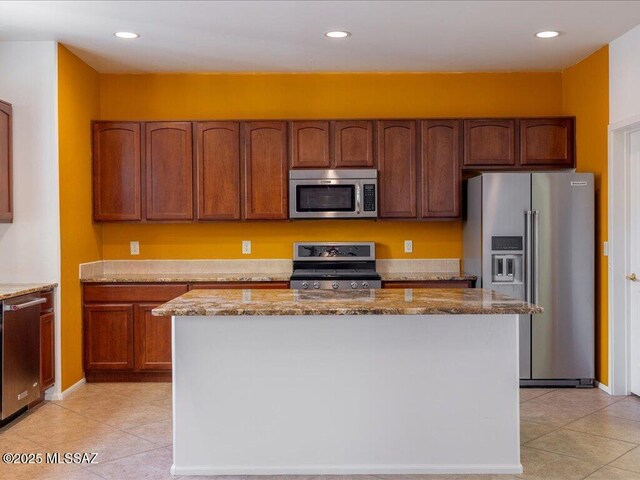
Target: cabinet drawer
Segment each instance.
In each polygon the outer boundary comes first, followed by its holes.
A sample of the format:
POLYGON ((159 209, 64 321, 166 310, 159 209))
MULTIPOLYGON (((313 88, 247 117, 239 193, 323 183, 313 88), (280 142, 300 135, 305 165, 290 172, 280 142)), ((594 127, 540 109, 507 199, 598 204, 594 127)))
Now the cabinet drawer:
POLYGON ((41 292, 41 297, 45 299, 46 301, 45 303, 41 304, 41 313, 52 311, 54 307, 54 294, 53 290, 51 290, 47 291, 41 292))
POLYGON ((383 288, 472 288, 476 285, 474 280, 425 280, 423 281, 389 281, 383 282, 383 288))
POLYGON ((118 302, 122 301, 133 302, 144 302, 148 301, 165 302, 177 297, 187 292, 189 289, 187 284, 164 284, 160 285, 156 284, 108 284, 93 285, 85 284, 83 291, 83 298, 84 302, 118 302))
POLYGON ((268 282, 228 282, 206 283, 197 283, 191 284, 191 290, 198 289, 289 289, 289 282, 285 281, 270 281, 268 282))

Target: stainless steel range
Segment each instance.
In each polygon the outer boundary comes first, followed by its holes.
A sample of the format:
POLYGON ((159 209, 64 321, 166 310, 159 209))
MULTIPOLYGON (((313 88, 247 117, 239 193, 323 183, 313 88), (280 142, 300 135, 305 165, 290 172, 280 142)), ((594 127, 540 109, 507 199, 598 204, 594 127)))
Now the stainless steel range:
POLYGON ((294 243, 294 253, 293 272, 290 279, 291 289, 370 289, 381 288, 381 276, 376 272, 375 251, 375 242, 369 242, 353 243, 349 242, 320 242, 316 243, 294 243))

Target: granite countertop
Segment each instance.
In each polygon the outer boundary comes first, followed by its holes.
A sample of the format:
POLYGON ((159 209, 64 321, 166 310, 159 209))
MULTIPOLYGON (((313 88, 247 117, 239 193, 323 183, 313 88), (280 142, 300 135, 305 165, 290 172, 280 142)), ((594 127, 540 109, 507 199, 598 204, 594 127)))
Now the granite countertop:
MULTIPOLYGON (((257 273, 259 272, 227 273, 167 273, 121 273, 103 274, 81 279, 82 283, 160 283, 183 282, 195 283, 216 282, 255 282, 288 281, 291 273, 281 272, 257 273)), ((447 272, 399 272, 395 273, 381 273, 382 281, 439 281, 462 280, 476 280, 476 276, 447 272)))
POLYGON ((197 273, 181 273, 122 273, 104 274, 81 279, 82 283, 160 283, 183 282, 205 283, 208 282, 258 282, 281 281, 289 281, 290 273, 259 273, 255 272, 231 273, 211 273, 207 274, 197 273))
POLYGON ((16 283, 6 284, 0 283, 0 300, 8 299, 22 295, 43 291, 52 289, 57 287, 57 283, 16 283))
POLYGON ((390 289, 347 291, 309 291, 277 289, 270 290, 256 289, 222 289, 218 290, 193 290, 153 310, 153 314, 159 316, 167 315, 186 316, 265 315, 378 315, 477 314, 520 314, 541 313, 543 308, 503 295, 491 290, 479 289, 390 289))

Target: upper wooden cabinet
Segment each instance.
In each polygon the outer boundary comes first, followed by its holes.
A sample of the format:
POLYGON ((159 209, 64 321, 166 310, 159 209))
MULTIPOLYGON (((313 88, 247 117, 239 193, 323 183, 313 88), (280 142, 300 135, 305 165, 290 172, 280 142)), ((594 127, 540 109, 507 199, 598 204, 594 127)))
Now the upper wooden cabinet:
POLYGON ((330 121, 295 121, 290 123, 290 144, 291 168, 328 168, 331 166, 330 143, 330 121))
POLYGON ((190 122, 154 122, 145 124, 146 215, 147 220, 173 221, 188 220, 193 220, 193 166, 192 143, 192 127, 190 122))
POLYGON ((362 121, 337 121, 333 122, 334 147, 334 163, 336 168, 349 167, 374 167, 373 132, 373 121, 360 120, 362 121))
POLYGON ((460 163, 462 140, 460 120, 426 120, 421 123, 421 152, 420 157, 421 175, 420 179, 421 191, 421 217, 426 218, 455 218, 460 216, 461 179, 460 170, 460 163))
POLYGON ((288 219, 287 190, 288 184, 287 173, 286 122, 280 121, 267 121, 263 122, 244 122, 243 162, 244 172, 244 219, 288 219))
POLYGON ((507 167, 516 165, 516 119, 470 119, 464 121, 464 167, 507 167))
POLYGON ((520 120, 520 151, 519 162, 521 166, 565 166, 569 168, 574 166, 574 145, 575 141, 574 128, 575 119, 571 117, 561 118, 529 118, 520 120))
POLYGON ((5 223, 9 223, 13 221, 12 191, 12 106, 6 102, 0 101, 0 222, 5 223))
POLYGON ((417 214, 416 187, 416 122, 411 120, 403 121, 386 120, 377 122, 377 145, 379 180, 379 218, 416 218, 417 214))
POLYGON ((139 123, 131 122, 95 122, 93 126, 93 198, 94 220, 99 221, 138 221, 142 219, 141 208, 141 127, 139 123))
POLYGON ((241 194, 240 173, 240 126, 238 122, 202 122, 196 124, 195 129, 196 157, 197 161, 197 220, 233 220, 240 219, 241 214, 240 203, 241 194))

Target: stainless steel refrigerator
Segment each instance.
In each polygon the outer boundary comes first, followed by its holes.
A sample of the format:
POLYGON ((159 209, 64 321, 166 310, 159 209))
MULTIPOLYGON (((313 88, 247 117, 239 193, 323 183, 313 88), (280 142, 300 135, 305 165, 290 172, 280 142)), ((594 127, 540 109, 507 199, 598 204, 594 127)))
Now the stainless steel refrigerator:
POLYGON ((491 289, 543 306, 544 314, 520 316, 520 377, 522 386, 593 386, 595 357, 594 348, 595 335, 594 316, 594 174, 558 172, 554 173, 487 173, 465 181, 466 205, 463 232, 463 268, 466 273, 478 275, 478 287, 491 289))

